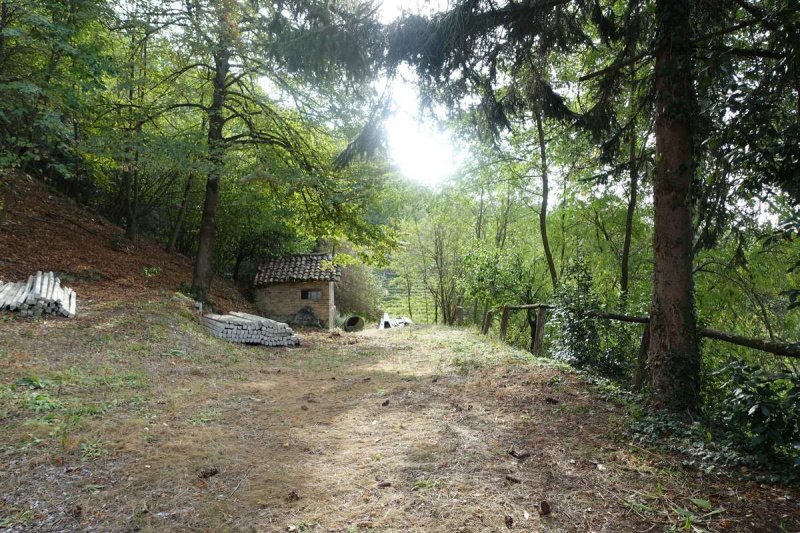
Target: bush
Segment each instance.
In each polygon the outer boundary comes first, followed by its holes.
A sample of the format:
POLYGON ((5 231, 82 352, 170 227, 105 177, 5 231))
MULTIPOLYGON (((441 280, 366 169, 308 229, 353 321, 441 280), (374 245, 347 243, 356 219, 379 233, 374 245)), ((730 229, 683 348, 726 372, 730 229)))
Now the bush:
POLYGON ((771 372, 757 365, 736 361, 718 372, 729 377, 721 391, 728 400, 720 404, 718 415, 721 421, 745 443, 754 454, 762 458, 765 463, 770 462, 792 463, 796 476, 800 474, 800 374, 791 371, 771 372))
POLYGON ((556 357, 578 368, 590 369, 605 377, 620 380, 629 380, 633 356, 636 352, 635 339, 631 329, 618 324, 602 322, 586 315, 586 311, 599 309, 599 300, 594 292, 592 276, 582 256, 578 256, 567 268, 555 296, 553 351, 556 357))

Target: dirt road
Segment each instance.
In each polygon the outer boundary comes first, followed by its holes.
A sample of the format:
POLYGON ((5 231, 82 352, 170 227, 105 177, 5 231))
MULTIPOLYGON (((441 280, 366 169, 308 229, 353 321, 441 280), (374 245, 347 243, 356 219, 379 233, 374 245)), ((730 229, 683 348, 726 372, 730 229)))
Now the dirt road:
POLYGON ((2 372, 0 444, 0 525, 11 531, 474 531, 662 531, 671 527, 721 531, 800 531, 797 491, 707 476, 680 466, 680 460, 633 444, 623 430, 629 407, 604 397, 564 366, 531 360, 527 354, 464 330, 427 327, 331 336, 327 333, 303 333, 304 346, 290 350, 232 346, 207 336, 180 299, 166 294, 163 299, 124 306, 90 306, 78 321, 0 321, 0 368, 2 372))

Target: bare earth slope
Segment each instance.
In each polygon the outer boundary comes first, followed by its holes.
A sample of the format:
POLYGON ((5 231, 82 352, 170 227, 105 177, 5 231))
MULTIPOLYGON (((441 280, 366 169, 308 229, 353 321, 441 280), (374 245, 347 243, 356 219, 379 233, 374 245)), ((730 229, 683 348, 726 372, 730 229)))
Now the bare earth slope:
POLYGON ((709 476, 681 468, 675 459, 631 444, 622 431, 626 407, 603 399, 566 368, 529 360, 527 355, 464 330, 429 327, 335 335, 303 332, 304 345, 294 350, 229 345, 205 334, 183 296, 166 295, 124 304, 89 305, 81 320, 0 321, 0 525, 12 531, 465 531, 664 531, 671 527, 715 531, 800 531, 797 490, 709 476), (542 500, 548 502, 552 513, 539 517, 542 500))
MULTIPOLYGON (((70 286, 78 292, 79 304, 87 300, 106 300, 137 297, 142 294, 168 288, 174 291, 191 280, 192 265, 188 258, 179 254, 167 254, 158 244, 143 238, 133 245, 123 240, 123 230, 100 217, 81 208, 72 200, 49 189, 42 183, 17 172, 0 170, 0 281, 22 281, 37 270, 54 271, 61 275, 63 284, 70 286)), ((216 280, 212 292, 212 300, 224 310, 249 308, 247 304, 232 285, 222 280, 216 280)))

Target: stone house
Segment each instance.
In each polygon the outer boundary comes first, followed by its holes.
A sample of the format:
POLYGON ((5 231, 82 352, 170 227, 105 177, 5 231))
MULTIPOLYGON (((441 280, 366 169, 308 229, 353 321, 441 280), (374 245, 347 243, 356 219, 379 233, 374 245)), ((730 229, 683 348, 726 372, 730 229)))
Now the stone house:
POLYGON ((335 307, 334 292, 334 284, 341 279, 341 268, 332 264, 333 256, 329 253, 314 253, 264 259, 258 269, 253 284, 255 304, 260 315, 283 322, 299 325, 315 325, 333 328, 335 307))

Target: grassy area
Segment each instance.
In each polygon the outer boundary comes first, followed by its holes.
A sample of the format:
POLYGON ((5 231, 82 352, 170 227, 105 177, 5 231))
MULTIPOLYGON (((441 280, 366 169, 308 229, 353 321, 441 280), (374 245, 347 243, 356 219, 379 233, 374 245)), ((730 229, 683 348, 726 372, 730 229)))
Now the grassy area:
POLYGON ((89 303, 76 320, 20 320, 6 314, 0 323, 0 494, 0 526, 15 530, 272 531, 502 531, 512 527, 523 531, 656 530, 766 531, 799 530, 797 491, 705 475, 681 468, 679 459, 633 445, 624 433, 629 407, 600 397, 565 366, 530 359, 529 355, 461 329, 425 327, 335 335, 302 331, 303 346, 293 350, 231 345, 206 335, 191 311, 191 301, 166 291, 131 304, 89 303), (553 512, 540 517, 543 500, 553 512))

